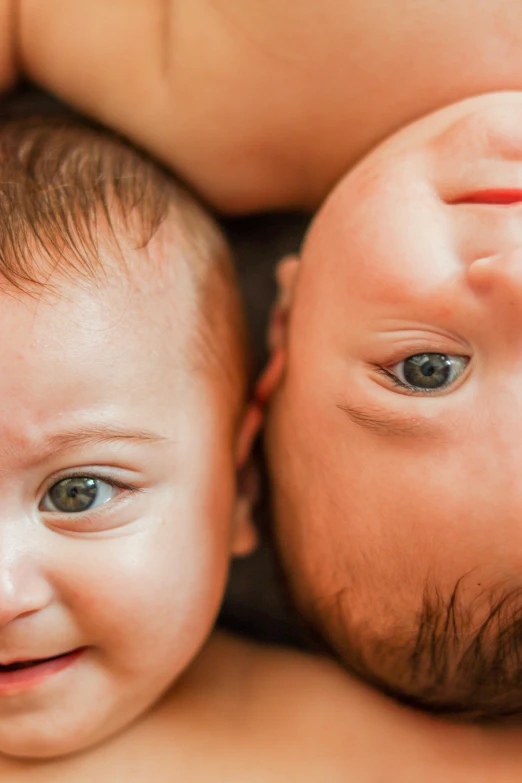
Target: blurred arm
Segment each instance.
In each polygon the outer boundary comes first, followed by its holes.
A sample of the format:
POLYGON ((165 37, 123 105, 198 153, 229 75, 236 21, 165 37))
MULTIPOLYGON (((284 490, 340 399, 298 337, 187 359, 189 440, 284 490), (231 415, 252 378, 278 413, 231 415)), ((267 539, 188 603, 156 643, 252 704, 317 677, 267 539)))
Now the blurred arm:
POLYGON ((103 0, 20 0, 20 49, 22 65, 28 75, 76 107, 125 133, 178 171, 212 203, 225 211, 238 212, 281 206, 315 207, 345 170, 378 141, 403 124, 439 106, 479 92, 522 88, 522 2, 516 0, 341 0, 103 0))
POLYGON ((0 0, 0 92, 12 86, 15 80, 16 71, 15 64, 15 33, 14 26, 15 18, 14 13, 15 9, 12 0, 0 0))

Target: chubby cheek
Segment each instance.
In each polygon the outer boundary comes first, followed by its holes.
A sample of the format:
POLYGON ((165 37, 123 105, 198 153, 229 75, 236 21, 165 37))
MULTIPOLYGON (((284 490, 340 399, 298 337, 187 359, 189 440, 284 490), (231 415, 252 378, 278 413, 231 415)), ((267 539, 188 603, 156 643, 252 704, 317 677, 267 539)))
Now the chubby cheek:
POLYGON ((63 576, 65 599, 86 644, 93 646, 103 663, 120 676, 132 677, 154 669, 159 677, 165 665, 173 677, 190 661, 211 628, 223 593, 228 553, 202 525, 176 525, 174 521, 149 520, 145 529, 106 540, 72 542, 76 547, 75 567, 63 576))
MULTIPOLYGON (((411 530, 406 530, 402 514, 394 515, 392 509, 397 507, 397 497, 417 518, 415 501, 398 467, 401 461, 397 452, 388 452, 381 437, 369 448, 365 440, 337 406, 335 396, 323 392, 319 384, 302 386, 294 384, 288 398, 294 405, 287 405, 279 421, 287 467, 284 496, 291 495, 291 514, 278 520, 282 545, 286 551, 288 562, 301 572, 300 584, 304 593, 322 603, 347 588, 362 589, 367 576, 373 590, 385 571, 395 571, 395 564, 418 547, 411 530)), ((417 551, 414 556, 417 562, 421 551, 417 551)))

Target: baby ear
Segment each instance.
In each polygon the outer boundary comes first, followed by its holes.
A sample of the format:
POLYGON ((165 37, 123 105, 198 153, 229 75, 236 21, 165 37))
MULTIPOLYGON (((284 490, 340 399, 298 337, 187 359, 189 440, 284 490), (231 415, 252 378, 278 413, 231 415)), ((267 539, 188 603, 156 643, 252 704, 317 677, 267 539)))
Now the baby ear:
POLYGON ((258 473, 253 460, 249 459, 246 465, 241 468, 238 475, 237 490, 234 514, 231 552, 235 557, 247 556, 256 548, 258 541, 257 531, 253 519, 253 511, 258 498, 259 484, 258 473))
POLYGON ((276 274, 278 293, 276 301, 272 309, 268 332, 268 345, 270 356, 268 363, 257 383, 255 397, 261 410, 265 407, 281 380, 286 362, 286 350, 289 313, 292 305, 299 266, 299 258, 295 256, 287 256, 278 263, 276 274))
POLYGON ((294 255, 290 255, 283 258, 278 264, 276 268, 277 296, 276 301, 271 311, 268 335, 268 346, 271 354, 275 353, 278 349, 286 347, 286 335, 289 312, 292 304, 299 265, 299 258, 294 255))
POLYGON ((247 405, 237 442, 236 451, 236 462, 238 474, 233 526, 232 554, 236 556, 244 556, 250 554, 257 545, 257 534, 253 519, 253 510, 258 497, 258 474, 252 456, 253 445, 261 428, 263 417, 262 410, 255 399, 247 405))

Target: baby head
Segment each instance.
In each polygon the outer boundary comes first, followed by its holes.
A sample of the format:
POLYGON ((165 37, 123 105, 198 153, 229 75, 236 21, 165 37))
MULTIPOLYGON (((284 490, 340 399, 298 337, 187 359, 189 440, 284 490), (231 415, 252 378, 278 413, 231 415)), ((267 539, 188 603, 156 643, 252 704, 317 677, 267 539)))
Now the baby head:
POLYGON ((222 596, 230 554, 245 553, 254 543, 243 497, 236 501, 236 470, 245 459, 252 422, 243 410, 247 370, 243 319, 227 248, 216 226, 200 207, 159 168, 119 140, 70 120, 36 120, 4 122, 0 127, 0 330, 3 337, 0 364, 0 754, 40 757, 69 753, 105 738, 152 705, 195 656, 212 627, 222 596))
POLYGON ((285 363, 271 411, 267 438, 280 549, 297 602, 351 669, 403 700, 430 709, 480 720, 520 715, 522 708, 522 271, 522 95, 505 93, 472 99, 439 112, 398 133, 370 155, 337 186, 313 223, 299 261, 288 258, 280 269, 282 296, 271 334, 276 357, 264 381, 266 391, 275 384, 285 363))

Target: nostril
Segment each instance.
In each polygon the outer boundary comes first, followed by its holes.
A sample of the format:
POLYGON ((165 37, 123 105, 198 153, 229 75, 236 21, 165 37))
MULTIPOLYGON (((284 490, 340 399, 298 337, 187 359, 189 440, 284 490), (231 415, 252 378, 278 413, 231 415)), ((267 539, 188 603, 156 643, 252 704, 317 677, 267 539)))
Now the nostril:
POLYGON ((467 271, 467 278, 471 287, 478 292, 484 293, 492 286, 494 279, 494 270, 492 267, 492 263, 495 257, 485 257, 477 259, 470 264, 467 271))

